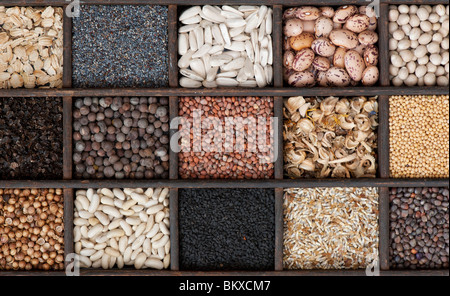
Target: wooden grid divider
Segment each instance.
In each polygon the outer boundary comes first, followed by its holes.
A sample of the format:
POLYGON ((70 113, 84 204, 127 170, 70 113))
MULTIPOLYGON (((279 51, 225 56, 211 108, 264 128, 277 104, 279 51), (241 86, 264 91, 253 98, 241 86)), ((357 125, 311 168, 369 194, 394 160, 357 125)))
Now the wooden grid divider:
MULTIPOLYGON (((448 87, 390 87, 389 70, 388 22, 389 4, 425 4, 423 0, 381 0, 378 26, 380 57, 379 62, 380 78, 379 85, 371 87, 322 88, 298 89, 284 86, 282 72, 283 10, 288 7, 304 5, 322 6, 326 5, 337 6, 346 4, 367 5, 366 0, 284 0, 228 0, 224 2, 217 0, 191 0, 187 5, 199 5, 206 4, 217 5, 230 4, 267 5, 273 7, 273 30, 272 34, 274 57, 274 86, 260 89, 230 88, 206 89, 187 89, 178 87, 177 18, 181 6, 187 4, 180 0, 84 0, 83 5, 144 5, 151 4, 168 5, 168 17, 169 87, 154 89, 145 88, 141 89, 127 88, 120 89, 108 88, 80 89, 72 88, 72 37, 72 19, 65 15, 63 20, 64 40, 64 56, 63 89, 0 89, 0 97, 63 97, 63 123, 64 127, 63 144, 63 180, 16 180, 2 181, 2 188, 62 188, 64 192, 65 254, 73 253, 73 229, 74 189, 128 187, 133 188, 170 187, 170 205, 171 263, 170 270, 162 271, 145 270, 141 271, 129 270, 114 270, 82 269, 82 275, 106 275, 111 274, 136 275, 273 275, 279 272, 284 275, 364 275, 364 271, 342 271, 338 270, 324 271, 283 271, 283 188, 302 187, 306 188, 319 187, 380 187, 379 213, 380 231, 379 248, 381 275, 449 275, 449 270, 407 271, 389 271, 389 187, 448 187, 449 179, 391 179, 389 175, 389 95, 449 95, 448 87), (180 96, 200 96, 269 96, 274 98, 274 115, 278 124, 278 149, 274 180, 245 180, 241 181, 221 180, 180 180, 178 169, 178 154, 170 150, 169 180, 74 180, 72 160, 72 115, 73 97, 132 96, 148 96, 169 97, 170 120, 178 116, 178 104, 180 96), (179 246, 178 194, 181 188, 267 188, 275 190, 275 271, 245 272, 238 271, 222 272, 202 272, 180 271, 179 246), (283 100, 289 96, 308 96, 379 96, 378 158, 379 170, 377 179, 307 179, 295 180, 283 179, 283 100)), ((0 0, 0 5, 9 6, 36 6, 49 5, 67 7, 68 2, 61 0, 0 0)), ((0 275, 64 275, 64 272, 0 272, 0 275)), ((427 0, 426 4, 449 4, 442 0, 427 0)), ((170 137, 177 132, 171 129, 170 137)))

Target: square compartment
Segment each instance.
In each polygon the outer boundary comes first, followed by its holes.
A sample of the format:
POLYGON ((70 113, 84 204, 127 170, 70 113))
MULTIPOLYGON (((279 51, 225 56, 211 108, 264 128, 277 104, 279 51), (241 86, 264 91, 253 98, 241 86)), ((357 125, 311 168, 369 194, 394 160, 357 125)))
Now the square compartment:
POLYGON ((0 98, 0 179, 5 180, 9 179, 20 180, 49 180, 62 179, 63 171, 63 106, 61 98, 0 98))
POLYGON ((180 269, 186 270, 274 270, 275 238, 275 209, 274 190, 270 189, 181 189, 179 195, 180 269))
POLYGON ((134 87, 149 88, 168 87, 168 73, 169 64, 168 41, 168 6, 131 5, 115 6, 107 5, 100 6, 94 5, 82 5, 80 9, 80 17, 73 18, 73 40, 72 44, 73 66, 73 86, 80 88, 115 88, 134 87))
POLYGON ((287 178, 364 178, 368 177, 375 178, 378 174, 378 97, 318 97, 312 98, 292 97, 284 99, 284 127, 283 131, 284 143, 284 173, 287 178), (338 159, 348 159, 340 163, 338 159), (328 115, 324 112, 333 112, 328 115), (324 161, 329 158, 328 164, 324 161), (315 136, 311 131, 316 131, 315 136))
MULTIPOLYGON (((244 48, 247 35, 250 39, 250 34, 243 31, 234 37, 245 35, 237 40, 233 40, 232 34, 232 30, 237 31, 236 26, 240 25, 226 25, 220 30, 220 23, 215 20, 209 25, 204 24, 202 28, 211 27, 211 30, 207 29, 210 33, 206 33, 206 29, 201 30, 201 33, 195 34, 193 29, 182 33, 178 32, 178 41, 187 39, 188 51, 193 40, 193 50, 194 55, 205 42, 197 42, 197 36, 212 36, 211 59, 204 58, 208 52, 198 57, 190 58, 194 63, 185 61, 189 53, 181 55, 178 48, 177 62, 179 83, 181 87, 198 88, 234 87, 247 88, 268 87, 273 86, 274 76, 273 67, 274 59, 273 42, 273 26, 267 25, 271 34, 261 33, 264 38, 255 41, 258 43, 258 52, 263 52, 260 66, 261 79, 255 82, 254 63, 250 62, 248 67, 244 67, 245 60, 250 57, 249 55, 241 56, 237 54, 222 61, 216 58, 212 61, 214 56, 219 52, 223 51, 221 56, 231 51, 246 53, 247 52, 244 48), (224 35, 221 30, 226 30, 230 38, 229 49, 215 50, 216 46, 221 44, 227 46, 224 35), (180 80, 186 80, 186 77, 193 77, 191 72, 196 73, 194 81, 197 80, 197 85, 189 85, 180 80), (216 67, 221 67, 242 58, 242 64, 235 66, 230 65, 224 69, 219 68, 216 73, 213 69, 216 67), (235 80, 242 69, 244 72, 244 68, 249 72, 246 76, 242 72, 240 78, 241 83, 235 80), (217 80, 207 77, 212 77, 212 75, 220 77, 223 82, 213 84, 217 80), (207 82, 200 81, 199 74, 205 78, 207 82), (186 74, 181 74, 181 69, 187 69, 186 74), (180 66, 180 58, 184 57, 181 67, 180 66), (220 74, 221 72, 226 73, 237 72, 233 74, 220 74), (212 66, 211 63, 215 63, 219 66, 212 66), (230 79, 234 79, 234 82, 230 84, 230 79), (180 38, 183 33, 184 37, 180 38)), ((226 12, 219 12, 226 20, 225 13, 231 16, 236 15, 235 19, 239 19, 246 18, 254 12, 260 12, 261 7, 263 7, 262 12, 266 11, 265 16, 270 10, 270 23, 273 23, 273 10, 272 6, 258 5, 251 6, 247 5, 227 5, 219 6, 201 5, 202 12, 193 17, 201 17, 203 23, 210 22, 203 18, 203 9, 207 6, 211 9, 216 9, 226 7, 226 12), (235 14, 240 6, 245 7, 247 11, 240 12, 244 15, 235 14), (258 9, 250 11, 252 7, 256 7, 258 9)), ((183 23, 179 19, 186 10, 193 9, 193 6, 178 6, 178 29, 187 25, 183 23)), ((266 16, 254 30, 259 32, 258 28, 262 27, 261 24, 266 24, 266 16)), ((251 51, 255 57, 257 55, 254 45, 251 51)), ((191 25, 199 24, 200 20, 191 25)), ((265 25, 264 32, 267 32, 265 25)), ((239 64, 241 62, 234 62, 239 64)))
POLYGON ((270 97, 179 97, 179 115, 181 119, 179 131, 180 140, 179 167, 179 174, 181 179, 272 179, 274 175, 274 145, 275 141, 273 136, 275 119, 271 122, 274 115, 274 99, 270 97))
POLYGON ((284 203, 284 246, 283 265, 286 270, 343 269, 364 269, 379 260, 379 227, 378 204, 379 197, 378 188, 302 188, 285 190, 284 203))
MULTIPOLYGON (((357 83, 352 79, 350 78, 344 65, 339 64, 339 66, 328 76, 335 78, 336 83, 332 84, 328 83, 327 79, 323 78, 323 85, 320 85, 318 80, 319 76, 314 72, 312 77, 310 74, 304 75, 297 81, 302 83, 303 86, 298 86, 299 89, 310 87, 325 87, 329 88, 348 87, 354 86, 363 88, 366 87, 375 87, 381 85, 382 76, 388 73, 381 73, 380 63, 383 62, 379 56, 379 43, 382 42, 381 38, 382 32, 380 31, 379 24, 380 18, 375 17, 371 11, 363 14, 369 17, 369 27, 368 31, 376 32, 378 41, 370 46, 375 47, 370 52, 372 57, 378 61, 371 64, 378 69, 378 71, 371 67, 364 76, 365 71, 361 72, 361 77, 367 77, 366 78, 366 85, 361 84, 362 78, 357 83), (345 80, 350 83, 346 86, 341 82, 345 80), (376 29, 370 29, 375 23, 376 20, 376 29), (378 76, 376 83, 372 80, 378 76)), ((343 4, 336 7, 335 2, 330 1, 330 5, 323 5, 319 6, 312 2, 308 4, 299 5, 294 7, 290 6, 284 6, 283 23, 283 31, 284 31, 284 25, 287 19, 291 18, 292 12, 292 8, 308 7, 312 7, 320 9, 326 7, 334 9, 333 14, 340 8, 345 8, 348 12, 352 7, 356 7, 357 11, 356 14, 362 14, 364 5, 347 5, 343 4)), ((300 39, 297 44, 299 44, 298 49, 302 50, 306 48, 311 48, 309 45, 312 39, 317 39, 315 32, 314 23, 309 23, 308 26, 303 25, 302 33, 307 33, 312 34, 300 39)), ((292 48, 286 46, 287 38, 293 38, 291 37, 285 37, 285 33, 281 31, 283 43, 282 46, 283 53, 282 62, 284 87, 295 87, 288 83, 289 72, 284 68, 286 48, 292 48)), ((357 47, 353 49, 358 52, 361 57, 361 63, 364 64, 364 70, 369 69, 365 64, 365 60, 364 53, 368 46, 363 45, 359 42, 357 47)), ((364 33, 366 40, 371 40, 375 37, 365 33, 363 32, 352 33, 356 35, 349 39, 359 38, 360 33, 364 33)), ((330 42, 327 43, 323 42, 317 46, 317 50, 322 49, 329 48, 328 44, 334 45, 330 42)), ((325 57, 324 61, 315 63, 319 69, 323 69, 322 72, 325 72, 327 67, 321 66, 329 57, 325 57)), ((312 51, 308 56, 314 55, 311 61, 319 55, 312 51)), ((312 72, 312 62, 310 67, 306 68, 306 72, 312 72)), ((293 62, 293 59, 298 51, 294 51, 294 53, 289 60, 293 62)), ((363 20, 359 21, 355 19, 355 23, 360 24, 363 20)), ((332 54, 324 52, 324 56, 332 54)), ((308 13, 314 13, 306 11, 305 12, 306 17, 308 13)), ((337 37, 345 41, 347 37, 343 38, 337 37)), ((356 68, 356 66, 352 64, 351 68, 356 68)), ((356 55, 350 58, 355 59, 356 55)), ((359 71, 357 76, 356 74, 355 77, 359 77, 359 71)), ((323 16, 321 11, 319 16, 323 16)), ((330 57, 334 57, 334 52, 330 57)), ((333 61, 331 61, 331 66, 333 66, 333 61)), ((327 77, 324 73, 322 77, 327 77)), ((307 22, 316 22, 314 20, 307 22)), ((319 72, 315 68, 314 71, 319 72)), ((296 73, 294 71, 289 74, 296 73)), ((328 40, 330 38, 324 37, 328 40)), ((297 68, 301 69, 302 67, 297 68)))
POLYGON ((415 188, 391 188, 390 191, 390 265, 391 269, 449 269, 449 262, 449 192, 448 188, 428 188, 419 187, 415 188))
POLYGON ((74 99, 73 118, 73 149, 74 178, 81 179, 169 179, 169 99, 164 97, 86 97, 74 99))

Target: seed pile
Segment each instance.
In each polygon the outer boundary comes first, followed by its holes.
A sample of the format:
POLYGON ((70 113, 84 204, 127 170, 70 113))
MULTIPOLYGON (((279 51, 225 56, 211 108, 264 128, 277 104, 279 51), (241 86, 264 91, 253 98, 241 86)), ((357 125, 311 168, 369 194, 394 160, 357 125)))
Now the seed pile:
POLYGON ((339 99, 335 97, 319 98, 292 97, 285 101, 284 116, 285 120, 283 137, 284 141, 285 172, 290 178, 310 177, 323 178, 329 177, 346 178, 375 177, 377 169, 376 156, 377 145, 378 103, 376 97, 369 98, 361 97, 339 99))
POLYGON ((91 189, 85 190, 78 190, 76 194, 74 220, 74 232, 75 252, 79 254, 81 267, 111 269, 115 267, 121 269, 125 266, 133 266, 137 269, 151 268, 156 269, 167 269, 170 264, 170 241, 169 200, 169 188, 132 189, 103 188, 95 191, 91 189))
POLYGON ((221 7, 206 5, 192 7, 186 10, 180 15, 179 19, 183 25, 179 29, 178 50, 181 57, 178 63, 182 77, 179 84, 183 87, 197 88, 203 86, 208 88, 222 86, 263 87, 272 83, 273 75, 273 52, 271 35, 273 10, 264 5, 260 6, 231 6, 225 5, 221 7))
POLYGON ((449 96, 394 96, 390 98, 390 171, 391 177, 398 178, 449 178, 449 96))
POLYGON ((167 6, 150 6, 146 5, 134 6, 129 5, 117 6, 104 5, 100 6, 90 5, 82 5, 80 9, 80 17, 73 18, 73 83, 75 87, 85 88, 100 87, 163 87, 168 86, 168 10, 167 6))
POLYGON ((64 211, 62 189, 0 189, 0 244, 1 248, 0 257, 0 270, 64 270, 64 224, 63 217, 64 211))
POLYGON ((343 87, 350 85, 357 85, 361 83, 365 86, 371 86, 377 83, 379 76, 378 63, 379 51, 376 45, 378 41, 378 35, 375 31, 377 27, 377 20, 375 11, 367 6, 358 7, 353 5, 345 5, 336 10, 331 7, 323 7, 303 6, 286 10, 283 16, 284 24, 284 79, 289 85, 297 87, 311 87, 315 85, 326 87, 334 86, 343 87))
POLYGON ((391 210, 390 219, 390 240, 391 238, 390 260, 391 268, 398 269, 449 269, 449 192, 448 188, 391 188, 390 193, 391 210))
POLYGON ((235 179, 257 179, 272 178, 274 173, 274 164, 273 125, 270 120, 273 115, 273 99, 268 97, 248 97, 244 98, 228 97, 181 97, 179 105, 179 115, 182 119, 180 130, 181 139, 180 143, 181 151, 179 155, 179 173, 181 178, 186 179, 192 178, 235 179), (196 110, 202 111, 198 117, 196 110), (197 128, 202 128, 198 133, 197 128), (246 120, 249 124, 245 125, 246 120))
POLYGON ((390 77, 394 86, 400 86, 402 85, 413 86, 417 85, 422 86, 448 86, 449 82, 449 6, 440 5, 435 6, 425 5, 409 5, 391 6, 389 13, 389 26, 390 38, 389 42, 391 62, 390 71, 390 77))
POLYGON ((63 132, 62 115, 62 100, 59 98, 28 98, 24 99, 10 98, 0 98, 0 179, 61 179, 63 162, 62 157, 63 150, 62 143, 63 132))
POLYGON ((0 89, 19 88, 23 87, 27 88, 44 87, 57 88, 62 87, 63 63, 63 9, 59 7, 34 8, 30 7, 14 7, 6 8, 0 5, 0 89))
POLYGON ((169 160, 169 110, 167 98, 145 97, 113 97, 96 98, 87 97, 76 99, 73 115, 74 119, 73 128, 75 174, 77 178, 93 178, 97 179, 108 178, 121 179, 125 178, 138 179, 168 178, 169 160))
POLYGON ((275 240, 274 191, 266 189, 207 189, 203 190, 189 189, 180 190, 179 201, 180 251, 180 267, 184 270, 273 270, 274 266, 275 240))
POLYGON ((364 268, 378 260, 379 229, 378 224, 378 188, 312 188, 310 189, 288 189, 285 194, 284 201, 284 268, 289 269, 355 269, 364 268))

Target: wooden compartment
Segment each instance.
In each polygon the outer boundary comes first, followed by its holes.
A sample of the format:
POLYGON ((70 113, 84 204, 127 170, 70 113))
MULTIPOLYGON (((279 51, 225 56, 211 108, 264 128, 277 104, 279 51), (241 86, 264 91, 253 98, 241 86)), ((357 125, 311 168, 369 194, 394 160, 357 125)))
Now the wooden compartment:
MULTIPOLYGON (((73 232, 74 190, 84 188, 125 188, 170 187, 171 239, 171 263, 170 270, 163 271, 126 269, 116 270, 82 269, 81 275, 278 275, 365 275, 365 270, 323 270, 283 271, 283 189, 299 187, 380 187, 379 218, 380 243, 379 247, 381 275, 449 275, 449 270, 389 270, 389 187, 449 187, 449 179, 389 179, 389 95, 449 95, 449 87, 392 87, 389 80, 388 19, 388 9, 391 4, 449 4, 442 0, 381 0, 380 15, 378 22, 380 57, 379 63, 380 79, 376 86, 370 87, 325 88, 319 87, 304 89, 284 86, 282 76, 282 15, 285 8, 295 6, 307 5, 322 6, 326 5, 337 6, 348 4, 367 5, 365 0, 340 1, 334 0, 261 0, 228 0, 224 2, 216 0, 191 0, 189 5, 222 4, 238 5, 243 4, 272 6, 273 10, 274 87, 258 88, 246 88, 186 89, 178 87, 178 55, 177 51, 178 5, 185 5, 184 1, 170 0, 94 0, 85 5, 144 5, 148 4, 169 5, 169 51, 169 87, 158 89, 141 88, 105 89, 72 89, 71 40, 72 23, 70 17, 64 16, 64 72, 62 89, 0 89, 0 97, 14 97, 18 100, 25 100, 29 97, 63 97, 63 122, 64 126, 63 145, 63 180, 0 180, 0 188, 64 188, 65 250, 65 255, 73 253, 73 232), (95 96, 146 96, 169 97, 170 115, 171 120, 178 115, 178 97, 185 96, 267 96, 274 97, 274 113, 279 123, 278 132, 281 136, 283 125, 283 98, 300 95, 305 97, 324 96, 378 96, 379 108, 378 146, 378 176, 374 179, 287 179, 283 177, 283 140, 279 137, 278 159, 275 164, 275 179, 267 180, 178 180, 178 155, 171 151, 170 158, 169 180, 74 180, 72 174, 72 103, 74 97, 95 96), (275 271, 253 272, 235 271, 225 272, 204 272, 180 271, 178 254, 179 250, 178 229, 178 188, 275 188, 275 271)), ((0 6, 39 6, 48 5, 66 7, 68 3, 63 0, 0 0, 0 6)), ((0 271, 0 275, 65 275, 65 272, 44 272, 0 271)), ((171 130, 170 135, 174 134, 177 130, 171 130)))

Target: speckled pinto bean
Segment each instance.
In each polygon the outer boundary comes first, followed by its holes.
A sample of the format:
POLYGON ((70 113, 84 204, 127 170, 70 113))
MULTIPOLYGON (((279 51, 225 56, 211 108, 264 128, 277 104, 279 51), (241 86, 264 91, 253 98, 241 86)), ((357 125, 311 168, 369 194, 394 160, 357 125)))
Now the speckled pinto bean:
POLYGON ((299 51, 295 57, 293 62, 292 67, 294 70, 299 72, 303 71, 307 69, 311 66, 315 56, 314 51, 308 48, 302 49, 304 50, 299 51))
MULTIPOLYGON (((376 44, 378 40, 378 35, 375 31, 377 27, 377 20, 374 10, 367 6, 344 5, 335 10, 332 6, 322 7, 304 6, 287 9, 283 14, 284 28, 284 42, 283 46, 285 53, 283 59, 284 70, 283 78, 287 84, 297 87, 330 86, 345 86, 349 85, 356 86, 360 84, 367 86, 371 86, 377 83, 379 78, 378 64, 379 54, 376 44), (351 51, 347 58, 347 63, 345 56, 350 49, 351 51)), ((432 63, 440 62, 437 57, 433 57, 432 63)), ((435 45, 429 47, 436 52, 435 45)), ((449 60, 443 56, 442 60, 449 60)), ((445 69, 439 69, 440 73, 445 69)))

